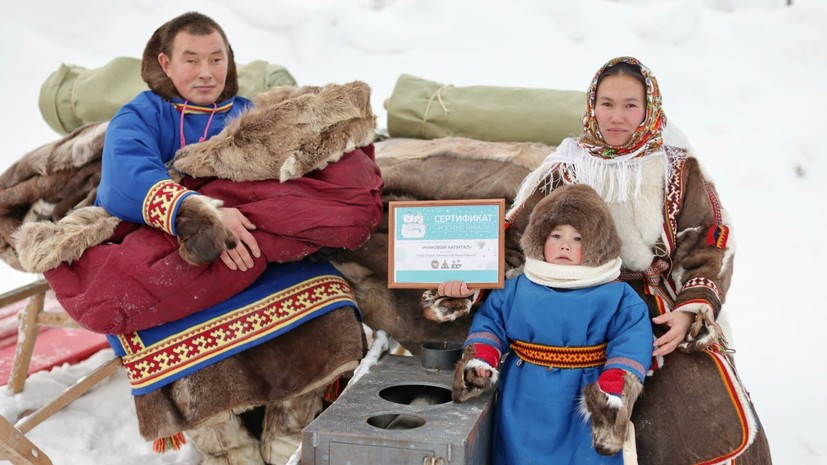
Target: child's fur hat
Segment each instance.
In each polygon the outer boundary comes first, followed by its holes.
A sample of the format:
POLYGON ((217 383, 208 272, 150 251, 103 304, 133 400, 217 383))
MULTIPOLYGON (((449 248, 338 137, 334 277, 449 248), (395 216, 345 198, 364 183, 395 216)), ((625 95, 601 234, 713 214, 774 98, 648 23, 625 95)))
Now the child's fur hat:
POLYGON ((556 188, 536 205, 530 216, 529 223, 521 239, 521 245, 526 257, 544 260, 544 245, 548 236, 554 228, 560 225, 569 224, 580 232, 582 238, 583 266, 600 266, 619 256, 621 243, 608 207, 601 197, 588 185, 565 185, 556 188))

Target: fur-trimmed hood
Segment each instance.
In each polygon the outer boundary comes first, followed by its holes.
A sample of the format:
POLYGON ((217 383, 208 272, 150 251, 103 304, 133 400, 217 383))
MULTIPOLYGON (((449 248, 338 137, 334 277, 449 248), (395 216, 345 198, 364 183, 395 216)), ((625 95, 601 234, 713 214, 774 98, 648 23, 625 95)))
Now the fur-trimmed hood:
MULTIPOLYGON (((165 99, 182 98, 172 81, 163 70, 158 59, 165 41, 172 41, 173 37, 169 37, 172 20, 158 28, 153 34, 147 43, 142 55, 141 76, 151 90, 165 99)), ((237 69, 232 48, 229 41, 225 39, 227 47, 227 72, 224 90, 216 101, 222 102, 236 96, 239 90, 237 69)))
POLYGON ((606 204, 591 187, 584 185, 569 185, 559 187, 537 204, 531 214, 529 223, 521 239, 521 245, 526 257, 544 260, 544 245, 549 233, 558 225, 569 224, 580 232, 582 238, 583 258, 583 265, 593 267, 605 264, 619 256, 621 244, 613 219, 606 204))

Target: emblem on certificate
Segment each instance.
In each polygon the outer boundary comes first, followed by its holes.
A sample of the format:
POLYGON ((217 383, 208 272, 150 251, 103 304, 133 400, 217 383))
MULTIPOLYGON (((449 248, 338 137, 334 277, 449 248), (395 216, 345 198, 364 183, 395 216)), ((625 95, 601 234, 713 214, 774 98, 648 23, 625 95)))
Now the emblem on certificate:
POLYGON ((504 217, 505 201, 501 199, 474 199, 469 200, 435 201, 389 201, 389 240, 388 287, 393 288, 430 288, 447 281, 461 280, 476 288, 503 288, 504 278, 504 217))

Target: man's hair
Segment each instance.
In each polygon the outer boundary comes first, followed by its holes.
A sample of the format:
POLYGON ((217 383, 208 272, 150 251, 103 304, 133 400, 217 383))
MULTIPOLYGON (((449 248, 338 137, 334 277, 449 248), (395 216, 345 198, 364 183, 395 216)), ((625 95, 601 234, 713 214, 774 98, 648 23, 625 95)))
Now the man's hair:
POLYGON ((153 91, 165 98, 180 97, 172 82, 163 71, 158 61, 158 56, 161 52, 171 57, 173 42, 178 33, 183 32, 199 36, 208 35, 217 31, 224 41, 227 50, 227 73, 224 90, 217 100, 222 101, 237 95, 238 91, 237 71, 232 48, 223 29, 212 18, 197 12, 187 12, 165 23, 155 31, 147 43, 143 53, 141 74, 142 78, 153 91))

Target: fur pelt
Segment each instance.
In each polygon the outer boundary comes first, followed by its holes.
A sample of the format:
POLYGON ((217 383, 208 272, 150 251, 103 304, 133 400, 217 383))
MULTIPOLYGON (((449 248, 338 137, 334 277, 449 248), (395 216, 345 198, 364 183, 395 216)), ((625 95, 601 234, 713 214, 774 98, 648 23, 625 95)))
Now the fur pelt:
POLYGON ((643 389, 643 383, 634 375, 625 371, 624 376, 624 385, 618 405, 611 401, 610 394, 603 392, 597 383, 591 383, 584 387, 581 407, 581 411, 590 421, 594 448, 602 455, 614 455, 621 450, 626 439, 627 431, 635 402, 643 389))
POLYGON ((370 88, 363 82, 355 81, 344 85, 332 84, 321 87, 278 87, 260 95, 256 100, 256 106, 241 114, 218 135, 202 143, 184 147, 177 152, 173 164, 173 168, 192 177, 216 177, 238 181, 277 179, 284 182, 325 166, 340 159, 344 153, 371 143, 374 137, 375 118, 370 105, 370 88))
POLYGON ((256 438, 252 437, 241 421, 240 417, 229 411, 224 411, 210 418, 197 428, 187 431, 187 436, 191 439, 202 456, 201 465, 223 465, 232 464, 265 465, 259 450, 259 442, 256 438))
POLYGON ((420 160, 432 157, 446 156, 452 158, 458 158, 476 160, 491 160, 523 167, 531 170, 540 165, 546 156, 555 150, 554 146, 531 142, 488 142, 462 137, 446 137, 437 139, 428 140, 405 138, 392 138, 382 142, 382 157, 404 160, 420 160))
POLYGON ((605 264, 619 256, 621 245, 612 217, 606 204, 592 188, 586 185, 565 185, 554 190, 536 205, 530 215, 529 223, 521 239, 521 245, 526 256, 544 261, 544 245, 548 236, 555 227, 567 224, 580 231, 583 255, 583 265, 593 267, 605 264))
MULTIPOLYGON (((105 132, 109 123, 89 123, 73 131, 56 142, 44 145, 28 153, 6 170, 0 177, 0 258, 17 270, 25 271, 18 258, 13 243, 12 234, 24 223, 40 221, 57 221, 73 208, 92 205, 100 175, 100 162, 105 132)), ((38 254, 43 255, 56 251, 45 251, 38 254)))

